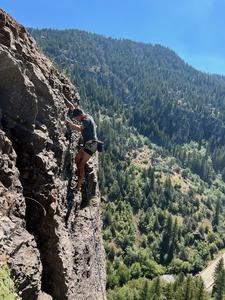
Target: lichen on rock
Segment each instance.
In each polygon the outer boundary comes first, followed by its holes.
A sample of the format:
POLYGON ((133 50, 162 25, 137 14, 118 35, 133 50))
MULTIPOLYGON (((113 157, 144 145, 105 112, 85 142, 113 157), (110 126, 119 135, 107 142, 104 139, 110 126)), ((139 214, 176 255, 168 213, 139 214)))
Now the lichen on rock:
POLYGON ((10 272, 7 266, 8 265, 1 265, 1 257, 0 259, 0 299, 9 300, 17 300, 21 299, 16 293, 14 283, 12 279, 11 280, 10 272))

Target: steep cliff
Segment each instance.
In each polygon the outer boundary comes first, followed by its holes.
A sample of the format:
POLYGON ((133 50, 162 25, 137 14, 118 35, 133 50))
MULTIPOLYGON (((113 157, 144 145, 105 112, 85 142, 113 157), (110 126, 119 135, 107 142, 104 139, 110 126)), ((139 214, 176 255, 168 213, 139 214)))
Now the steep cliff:
POLYGON ((65 98, 75 103, 79 101, 79 95, 77 91, 67 78, 56 70, 50 61, 42 54, 38 50, 35 42, 27 32, 24 27, 15 22, 8 14, 0 9, 0 166, 0 257, 5 257, 15 281, 23 299, 74 299, 78 300, 91 299, 96 300, 106 299, 105 292, 105 258, 101 234, 100 201, 96 174, 98 162, 97 156, 93 158, 86 170, 86 186, 82 193, 74 194, 72 187, 76 178, 76 171, 74 163, 74 157, 78 150, 78 142, 79 136, 68 131, 64 124, 64 116, 67 110, 64 102, 65 98), (67 225, 65 221, 66 214, 68 218, 67 225))

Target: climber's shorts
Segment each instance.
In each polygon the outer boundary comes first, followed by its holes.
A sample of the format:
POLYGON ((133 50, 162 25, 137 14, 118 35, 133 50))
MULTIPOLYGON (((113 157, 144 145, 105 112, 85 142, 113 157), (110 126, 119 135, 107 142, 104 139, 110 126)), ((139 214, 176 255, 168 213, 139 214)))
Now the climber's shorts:
POLYGON ((83 150, 88 154, 91 156, 97 151, 97 141, 90 140, 90 141, 85 142, 83 150))

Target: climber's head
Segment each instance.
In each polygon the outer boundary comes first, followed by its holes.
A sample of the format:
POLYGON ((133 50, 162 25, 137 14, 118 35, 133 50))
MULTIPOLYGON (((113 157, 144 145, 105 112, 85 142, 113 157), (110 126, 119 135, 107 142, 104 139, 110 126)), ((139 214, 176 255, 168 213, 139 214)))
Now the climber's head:
POLYGON ((83 111, 84 110, 79 109, 81 108, 77 108, 73 110, 73 116, 76 120, 80 122, 83 118, 85 115, 83 111))

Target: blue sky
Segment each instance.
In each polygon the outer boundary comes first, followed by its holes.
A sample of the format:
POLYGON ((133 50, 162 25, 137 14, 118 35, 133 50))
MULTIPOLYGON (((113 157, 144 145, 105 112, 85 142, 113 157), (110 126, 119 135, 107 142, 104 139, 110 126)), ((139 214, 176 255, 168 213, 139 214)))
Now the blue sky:
POLYGON ((54 0, 0 0, 0 7, 8 12, 19 22, 28 27, 43 28, 73 28, 85 30, 117 38, 128 38, 136 41, 140 41, 150 43, 159 43, 172 49, 178 54, 187 62, 196 68, 209 73, 216 73, 225 75, 225 0, 66 0, 62 1, 54 0))

